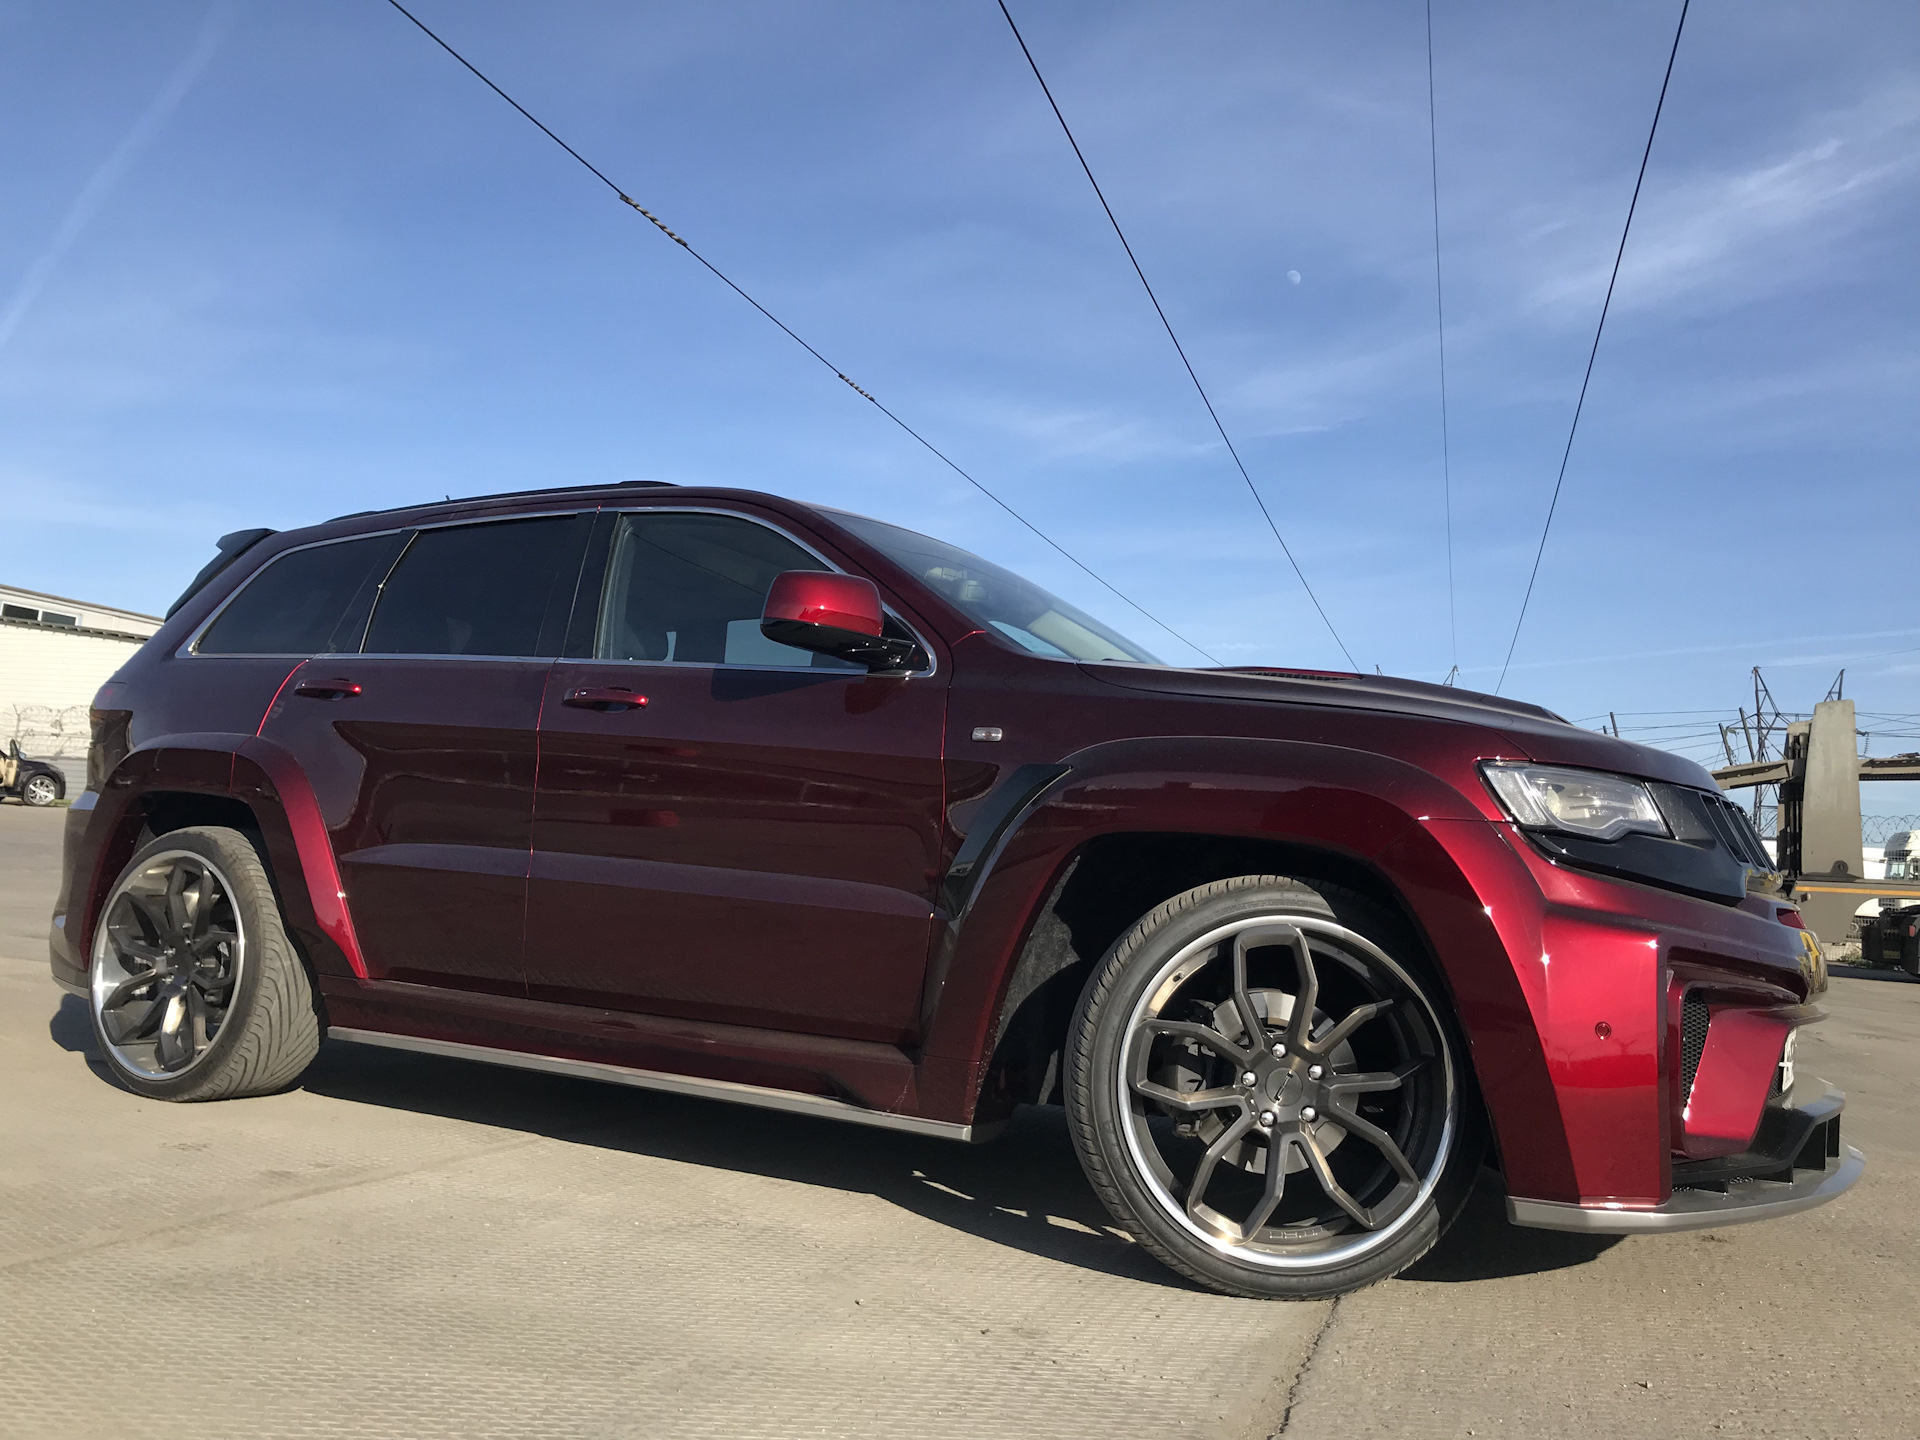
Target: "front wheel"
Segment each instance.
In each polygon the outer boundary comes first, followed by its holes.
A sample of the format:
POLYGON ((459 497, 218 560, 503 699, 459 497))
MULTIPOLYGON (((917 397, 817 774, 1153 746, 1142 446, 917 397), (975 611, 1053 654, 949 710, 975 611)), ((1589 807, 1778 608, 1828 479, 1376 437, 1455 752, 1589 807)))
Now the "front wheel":
POLYGON ((261 856, 244 834, 225 827, 195 827, 165 833, 142 847, 115 883, 98 918, 90 963, 90 1009, 96 1038, 117 1078, 130 1090, 157 1099, 192 1101, 271 1092, 291 1084, 318 1052, 322 1029, 312 985, 284 927, 261 856))
POLYGON ((36 773, 27 779, 21 790, 21 797, 25 805, 38 808, 52 806, 59 797, 58 785, 52 777, 42 773, 36 773))
POLYGON ((1413 960, 1414 944, 1394 917, 1357 894, 1330 885, 1254 875, 1204 885, 1162 904, 1122 937, 1087 984, 1068 1044, 1066 1097, 1076 1149, 1094 1187, 1121 1225, 1163 1262, 1211 1289, 1246 1296, 1309 1299, 1343 1294, 1403 1270, 1428 1250, 1464 1204, 1485 1147, 1484 1132, 1461 1040, 1435 985, 1413 960))

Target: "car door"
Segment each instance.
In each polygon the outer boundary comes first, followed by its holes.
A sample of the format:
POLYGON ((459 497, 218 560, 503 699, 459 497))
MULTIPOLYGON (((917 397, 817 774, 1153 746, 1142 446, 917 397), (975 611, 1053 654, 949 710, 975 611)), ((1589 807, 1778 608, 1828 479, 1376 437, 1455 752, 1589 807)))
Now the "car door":
POLYGON ((779 572, 834 568, 790 534, 742 514, 655 508, 607 517, 603 554, 586 572, 603 572, 593 622, 547 679, 528 915, 527 976, 533 997, 889 1042, 909 1038, 916 1022, 940 863, 945 672, 885 677, 769 641, 758 630, 765 593, 779 572))
POLYGON ((361 948, 372 977, 500 993, 523 994, 521 952, 540 707, 549 666, 560 645, 592 516, 543 515, 439 526, 414 531, 377 593, 364 633, 349 650, 312 658, 289 681, 267 717, 261 735, 293 752, 313 785, 330 833, 361 948))

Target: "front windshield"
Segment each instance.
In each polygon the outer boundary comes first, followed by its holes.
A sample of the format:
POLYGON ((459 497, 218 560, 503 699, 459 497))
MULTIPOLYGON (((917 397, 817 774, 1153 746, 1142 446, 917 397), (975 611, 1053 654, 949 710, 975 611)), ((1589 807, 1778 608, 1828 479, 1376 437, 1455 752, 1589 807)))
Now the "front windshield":
POLYGON ((950 544, 886 523, 836 510, 826 513, 889 557, 975 622, 1033 654, 1072 660, 1163 664, 1150 652, 1035 584, 950 544))

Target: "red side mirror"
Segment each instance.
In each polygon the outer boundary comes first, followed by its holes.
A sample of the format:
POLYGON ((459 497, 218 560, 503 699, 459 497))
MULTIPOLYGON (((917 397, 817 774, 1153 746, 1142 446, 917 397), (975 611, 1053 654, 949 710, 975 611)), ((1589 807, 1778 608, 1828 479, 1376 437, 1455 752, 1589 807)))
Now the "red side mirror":
POLYGON ((775 576, 764 605, 761 632, 775 642, 865 665, 871 672, 908 673, 928 663, 919 646, 910 640, 887 637, 881 600, 876 585, 863 577, 820 571, 789 571, 775 576))
MULTIPOLYGON (((883 632, 883 609, 877 587, 866 578, 830 572, 788 571, 775 577, 763 610, 763 631, 771 623, 823 628, 878 638, 883 632)), ((792 645, 801 643, 778 636, 770 636, 792 645)), ((821 648, 802 644, 801 648, 821 648)))

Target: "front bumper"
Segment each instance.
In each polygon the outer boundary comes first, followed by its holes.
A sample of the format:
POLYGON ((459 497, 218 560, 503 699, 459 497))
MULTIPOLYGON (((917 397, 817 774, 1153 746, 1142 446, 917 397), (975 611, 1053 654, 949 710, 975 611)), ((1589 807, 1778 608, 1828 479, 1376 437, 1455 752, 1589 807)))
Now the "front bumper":
POLYGON ((1750 1151, 1721 1159, 1675 1164, 1672 1198, 1657 1205, 1638 1207, 1616 1202, 1580 1204, 1509 1197, 1507 1204, 1510 1222, 1521 1226, 1593 1233, 1631 1234, 1713 1228, 1774 1218, 1824 1204, 1850 1189, 1864 1171, 1864 1155, 1840 1142, 1840 1118, 1845 1102, 1844 1094, 1820 1081, 1806 1080, 1768 1108, 1750 1151))

